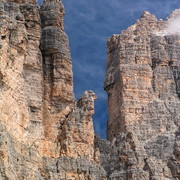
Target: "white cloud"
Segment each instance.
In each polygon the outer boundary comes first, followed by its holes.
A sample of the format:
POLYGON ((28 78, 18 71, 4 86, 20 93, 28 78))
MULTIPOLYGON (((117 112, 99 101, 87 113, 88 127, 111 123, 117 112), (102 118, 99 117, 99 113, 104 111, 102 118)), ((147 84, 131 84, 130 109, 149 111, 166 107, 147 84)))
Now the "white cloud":
POLYGON ((159 36, 163 36, 172 34, 176 34, 180 35, 180 9, 177 9, 173 11, 167 19, 167 21, 165 21, 165 26, 164 30, 157 32, 154 33, 159 36))
POLYGON ((168 21, 166 32, 168 34, 173 34, 177 33, 175 34, 180 34, 180 12, 179 10, 179 14, 175 15, 175 17, 170 18, 168 21))

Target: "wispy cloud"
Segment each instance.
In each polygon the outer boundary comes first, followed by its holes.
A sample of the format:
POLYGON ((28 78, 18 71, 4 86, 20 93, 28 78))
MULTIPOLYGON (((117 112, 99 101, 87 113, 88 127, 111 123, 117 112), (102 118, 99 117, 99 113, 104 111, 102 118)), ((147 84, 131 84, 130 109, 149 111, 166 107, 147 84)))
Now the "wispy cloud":
POLYGON ((165 33, 171 34, 175 34, 173 33, 180 34, 180 10, 176 10, 172 15, 173 16, 168 19, 167 27, 165 31, 167 32, 165 33))

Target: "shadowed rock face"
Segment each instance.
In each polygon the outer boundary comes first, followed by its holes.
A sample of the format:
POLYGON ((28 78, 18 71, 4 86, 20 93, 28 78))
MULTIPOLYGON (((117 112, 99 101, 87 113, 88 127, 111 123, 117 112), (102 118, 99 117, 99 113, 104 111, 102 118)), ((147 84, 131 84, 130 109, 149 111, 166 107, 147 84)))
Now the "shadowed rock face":
MULTIPOLYGON (((114 35, 108 41, 108 51, 107 72, 105 80, 105 88, 109 97, 109 118, 107 132, 108 140, 102 140, 94 134, 92 119, 94 112, 94 102, 96 95, 91 91, 85 91, 79 100, 75 100, 73 92, 73 83, 72 64, 69 46, 68 38, 65 32, 63 23, 64 9, 61 0, 45 0, 42 6, 38 7, 35 0, 0 1, 0 180, 10 179, 17 180, 22 179, 33 180, 40 179, 83 180, 128 179, 137 180, 141 179, 166 180, 170 179, 175 180, 180 178, 180 134, 179 130, 180 116, 179 102, 180 92, 180 36, 176 34, 164 33, 168 22, 158 20, 154 16, 145 11, 137 22, 119 35, 114 35)), ((168 21, 179 14, 179 11, 174 11, 168 21)))

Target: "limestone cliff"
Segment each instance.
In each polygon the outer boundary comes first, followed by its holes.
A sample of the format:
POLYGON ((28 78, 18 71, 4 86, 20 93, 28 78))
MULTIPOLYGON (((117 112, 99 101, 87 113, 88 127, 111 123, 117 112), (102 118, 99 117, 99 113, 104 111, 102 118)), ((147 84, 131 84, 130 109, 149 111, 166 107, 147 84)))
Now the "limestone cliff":
MULTIPOLYGON (((180 163, 179 158, 180 148, 179 144, 180 110, 180 83, 180 35, 175 33, 168 32, 168 23, 180 15, 180 11, 176 10, 171 15, 167 21, 157 20, 156 17, 145 11, 137 22, 119 35, 113 35, 108 41, 108 51, 107 70, 104 87, 108 94, 109 114, 109 118, 107 130, 107 138, 114 143, 113 151, 109 150, 108 155, 115 157, 111 161, 110 167, 106 162, 109 176, 112 179, 170 179, 180 179, 180 163)), ((106 154, 102 148, 102 153, 106 154)), ((103 162, 107 160, 102 159, 103 162)))
POLYGON ((78 101, 75 100, 73 91, 72 63, 70 54, 68 38, 64 30, 63 20, 64 12, 64 8, 60 0, 45 0, 42 6, 39 8, 35 1, 25 0, 19 0, 15 1, 1 1, 0 5, 0 93, 0 179, 7 179, 14 180, 27 179, 31 180, 36 179, 103 179, 106 177, 104 169, 96 163, 96 158, 94 155, 94 133, 92 119, 94 112, 94 101, 96 97, 92 91, 86 91, 78 101))
POLYGON ((0 0, 0 7, 0 180, 59 180, 84 180, 127 179, 138 180, 143 179, 162 180, 169 179, 173 180, 180 179, 180 100, 180 38, 178 34, 165 33, 168 23, 175 17, 180 15, 178 10, 172 13, 167 21, 158 20, 148 12, 144 12, 137 22, 119 35, 113 35, 108 41, 108 50, 107 71, 105 81, 105 89, 108 93, 109 115, 107 134, 108 140, 102 140, 94 134, 92 118, 96 96, 92 91, 85 91, 79 100, 74 99, 72 65, 68 39, 63 25, 64 9, 61 0, 44 0, 43 6, 39 7, 35 0, 0 0))

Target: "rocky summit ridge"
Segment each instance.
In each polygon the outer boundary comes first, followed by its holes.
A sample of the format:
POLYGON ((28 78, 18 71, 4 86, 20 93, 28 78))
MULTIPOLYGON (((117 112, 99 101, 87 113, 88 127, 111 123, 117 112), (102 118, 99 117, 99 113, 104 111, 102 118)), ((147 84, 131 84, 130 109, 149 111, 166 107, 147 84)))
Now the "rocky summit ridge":
POLYGON ((93 91, 85 91, 79 100, 74 99, 72 65, 68 39, 64 29, 64 9, 61 0, 44 0, 43 6, 39 7, 35 0, 0 0, 0 7, 0 180, 112 180, 180 180, 180 45, 180 36, 172 27, 174 21, 178 21, 180 10, 175 10, 166 21, 159 20, 148 12, 144 12, 134 25, 123 31, 118 35, 114 35, 107 41, 107 66, 104 87, 108 95, 109 117, 107 128, 107 140, 103 140, 94 133, 92 117, 94 113, 94 101, 96 97, 93 91))

